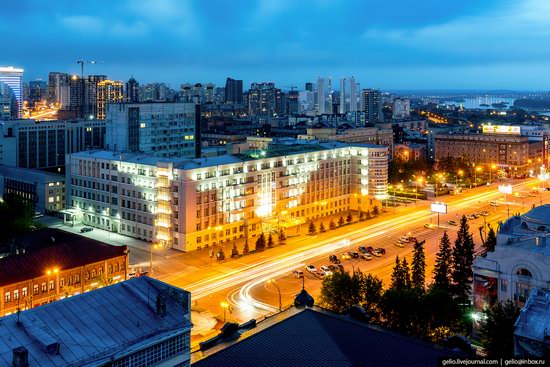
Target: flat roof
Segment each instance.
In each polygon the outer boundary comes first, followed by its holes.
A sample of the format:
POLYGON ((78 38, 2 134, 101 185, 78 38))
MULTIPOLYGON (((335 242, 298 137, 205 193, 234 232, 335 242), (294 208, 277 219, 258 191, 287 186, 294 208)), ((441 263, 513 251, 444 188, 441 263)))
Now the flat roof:
POLYGON ((533 290, 515 323, 516 328, 514 334, 523 337, 541 342, 544 342, 548 330, 550 330, 550 291, 546 290, 536 289, 533 290))
POLYGON ((190 331, 189 293, 183 290, 145 276, 136 278, 41 306, 0 318, 0 366, 12 366, 13 349, 24 346, 28 351, 29 366, 51 367, 58 366, 96 366, 98 362, 105 363, 148 346, 165 338, 190 331), (166 299, 166 312, 163 317, 156 312, 156 300, 158 294, 166 299), (57 349, 58 353, 50 351, 57 349))

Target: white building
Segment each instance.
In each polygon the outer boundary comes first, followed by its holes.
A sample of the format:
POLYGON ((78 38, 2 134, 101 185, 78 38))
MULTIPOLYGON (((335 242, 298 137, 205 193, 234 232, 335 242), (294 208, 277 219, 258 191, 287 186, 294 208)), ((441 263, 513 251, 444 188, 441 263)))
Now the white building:
POLYGON ((197 133, 199 129, 200 114, 196 114, 196 107, 194 103, 116 103, 108 105, 106 120, 106 149, 127 152, 150 154, 161 157, 195 157, 196 149, 197 133))
POLYGON ((332 114, 332 93, 331 78, 323 78, 319 77, 317 81, 317 88, 316 92, 317 98, 317 115, 328 114, 332 114))
POLYGON ((535 208, 520 216, 513 216, 501 225, 497 237, 497 245, 494 252, 489 252, 484 256, 478 256, 474 262, 474 304, 476 308, 481 309, 487 305, 491 305, 498 301, 504 301, 511 300, 520 306, 524 304, 533 288, 550 289, 550 205, 546 204, 535 208))
POLYGON ((394 119, 406 119, 410 118, 410 100, 406 98, 396 98, 393 100, 392 117, 394 119))
POLYGON ((12 117, 21 118, 23 114, 23 92, 22 79, 24 70, 19 68, 15 68, 12 66, 7 67, 0 67, 0 93, 3 94, 3 91, 7 91, 6 85, 8 87, 16 101, 17 105, 12 107, 12 117), (17 109, 17 111, 13 111, 13 109, 17 109))
POLYGON ((344 114, 348 112, 353 112, 358 111, 358 99, 357 92, 358 86, 354 76, 349 77, 344 77, 340 79, 340 101, 339 110, 340 114, 344 114))
POLYGON ((236 154, 211 158, 189 159, 178 158, 164 159, 151 156, 104 151, 89 151, 71 155, 67 171, 67 205, 73 209, 80 209, 82 221, 87 224, 145 240, 158 242, 182 251, 187 251, 245 237, 250 238, 264 230, 295 225, 310 219, 347 211, 368 211, 386 197, 387 179, 388 149, 382 146, 358 144, 303 142, 292 141, 281 144, 272 144, 265 150, 255 149, 236 154))

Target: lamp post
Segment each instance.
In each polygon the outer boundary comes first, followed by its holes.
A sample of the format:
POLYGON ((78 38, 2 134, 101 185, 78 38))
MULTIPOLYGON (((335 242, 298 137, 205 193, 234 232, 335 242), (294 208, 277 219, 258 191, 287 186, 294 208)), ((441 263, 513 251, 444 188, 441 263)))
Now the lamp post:
POLYGON ((443 173, 442 175, 441 173, 436 175, 435 184, 435 191, 434 189, 435 194, 435 198, 437 199, 437 195, 439 179, 442 179, 443 177, 443 173))
POLYGON ((159 247, 159 245, 157 244, 153 245, 152 246, 150 252, 150 274, 152 277, 153 271, 153 250, 159 247))
MULTIPOLYGON (((59 270, 57 267, 52 268, 54 269, 48 269, 46 273, 47 273, 47 286, 46 284, 47 291, 47 295, 48 295, 47 300, 48 304, 50 301, 50 293, 51 289, 50 288, 51 276, 53 275, 54 277, 58 274, 59 270)), ((54 288, 55 290, 55 285, 54 288)))
POLYGON ((232 309, 230 305, 226 302, 221 302, 221 304, 220 304, 224 311, 224 323, 226 323, 226 313, 228 310, 230 314, 232 311, 232 309))
POLYGON ((279 312, 283 311, 282 310, 282 301, 281 292, 279 287, 276 283, 274 279, 271 279, 266 282, 269 284, 273 284, 276 288, 278 292, 279 298, 279 312))
POLYGON ((418 195, 418 193, 419 185, 422 184, 423 180, 422 176, 421 178, 420 176, 416 181, 415 199, 415 206, 417 205, 418 195))
POLYGON ((459 170, 457 176, 455 176, 455 186, 458 186, 458 177, 460 177, 460 181, 462 180, 462 176, 464 172, 463 170, 459 170))
POLYGON ((489 171, 490 175, 490 183, 492 183, 492 172, 495 168, 496 170, 496 164, 492 164, 489 171))
POLYGON ((475 177, 474 187, 477 188, 477 172, 481 172, 481 167, 477 166, 479 167, 475 167, 474 173, 475 177))

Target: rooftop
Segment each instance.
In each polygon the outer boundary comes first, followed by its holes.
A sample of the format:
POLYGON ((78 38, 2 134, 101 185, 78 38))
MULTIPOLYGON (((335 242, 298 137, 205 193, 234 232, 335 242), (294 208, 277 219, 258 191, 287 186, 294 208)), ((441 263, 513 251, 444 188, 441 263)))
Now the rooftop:
POLYGON ((378 327, 364 323, 314 307, 300 310, 293 307, 261 323, 254 328, 241 334, 212 351, 201 352, 203 359, 196 361, 193 366, 225 367, 280 366, 380 366, 435 366, 439 357, 458 356, 455 352, 378 327))
POLYGON ((538 341, 543 342, 548 338, 550 327, 550 291, 536 289, 531 293, 516 322, 515 327, 515 335, 538 341))
POLYGON ((0 366, 12 366, 12 350, 19 347, 25 347, 28 351, 29 365, 42 367, 67 366, 96 366, 98 361, 108 362, 113 357, 118 358, 147 346, 152 342, 184 332, 189 332, 191 325, 189 318, 190 294, 183 290, 147 277, 138 277, 130 280, 35 308, 16 314, 0 318, 0 366), (156 303, 157 295, 163 297, 166 302, 166 313, 157 312, 156 303))
POLYGON ((25 254, 13 255, 0 259, 0 286, 3 286, 43 276, 48 269, 57 268, 62 270, 67 269, 73 269, 88 264, 93 263, 120 256, 124 256, 127 252, 127 246, 114 246, 85 237, 55 229, 42 229, 14 238, 14 244, 25 249, 25 254))

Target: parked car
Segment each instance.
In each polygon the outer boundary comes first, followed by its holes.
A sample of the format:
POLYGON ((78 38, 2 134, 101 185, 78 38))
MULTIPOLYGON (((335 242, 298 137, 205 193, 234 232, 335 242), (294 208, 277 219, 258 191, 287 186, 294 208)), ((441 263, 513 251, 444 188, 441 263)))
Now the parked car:
POLYGON ((399 243, 400 242, 404 243, 409 242, 409 236, 403 236, 399 239, 399 243))
POLYGON ((451 220, 447 222, 449 223, 448 224, 452 226, 457 226, 458 224, 455 220, 451 220))
POLYGON ((397 247, 401 248, 405 247, 405 244, 400 241, 397 241, 393 244, 397 247))
POLYGON ((367 248, 368 247, 363 246, 359 246, 358 249, 360 252, 364 254, 369 252, 367 248))
POLYGON ((466 219, 469 220, 474 220, 475 219, 474 216, 470 215, 466 215, 466 219))
POLYGON ((417 240, 417 238, 413 236, 409 236, 408 238, 409 242, 416 242, 417 240))
POLYGON ((474 213, 471 215, 474 219, 478 219, 480 216, 478 213, 474 213))
POLYGON ((83 233, 89 232, 93 231, 93 228, 89 227, 84 227, 80 229, 80 232, 83 233))
POLYGON ((373 254, 371 253, 375 250, 374 249, 372 246, 368 246, 367 248, 367 252, 373 254))
POLYGON ((35 219, 38 218, 43 217, 43 214, 41 212, 37 211, 35 211, 34 219, 35 217, 35 219))
POLYGON ((432 229, 435 228, 435 225, 430 223, 426 223, 425 225, 424 223, 424 227, 428 229, 432 229))
POLYGON ((488 216, 489 214, 489 212, 485 210, 483 212, 482 210, 479 214, 482 216, 488 216))
POLYGON ((306 265, 306 270, 311 273, 314 274, 318 271, 317 270, 315 266, 310 264, 311 265, 306 265))
POLYGON ((524 198, 526 196, 522 194, 517 194, 516 197, 520 198, 524 198))
POLYGON ((320 267, 320 271, 322 271, 323 272, 325 276, 332 276, 333 274, 333 273, 329 267, 324 265, 320 267))
POLYGON ((333 254, 334 255, 330 255, 329 258, 330 261, 335 264, 340 264, 340 261, 337 256, 333 254))
POLYGON ((386 250, 383 248, 379 248, 381 247, 377 248, 374 250, 382 255, 385 255, 386 254, 386 250))
POLYGON ((304 274, 302 270, 298 269, 297 269, 293 271, 293 276, 297 278, 303 278, 304 274))
POLYGON ((538 193, 539 192, 531 192, 527 195, 530 197, 536 197, 538 193))
POLYGON ((333 272, 339 270, 339 267, 335 265, 331 264, 327 265, 327 267, 333 272))
POLYGON ((490 205, 494 207, 498 207, 500 205, 499 203, 495 201, 491 201, 490 204, 490 205))
POLYGON ((351 259, 351 256, 347 253, 342 253, 341 252, 340 257, 343 260, 347 260, 351 259))
POLYGON ((372 260, 372 255, 369 253, 364 253, 359 255, 360 259, 362 259, 368 261, 372 260))
POLYGON ((351 258, 356 259, 360 258, 359 257, 359 256, 358 252, 351 251, 347 253, 349 254, 351 258))

